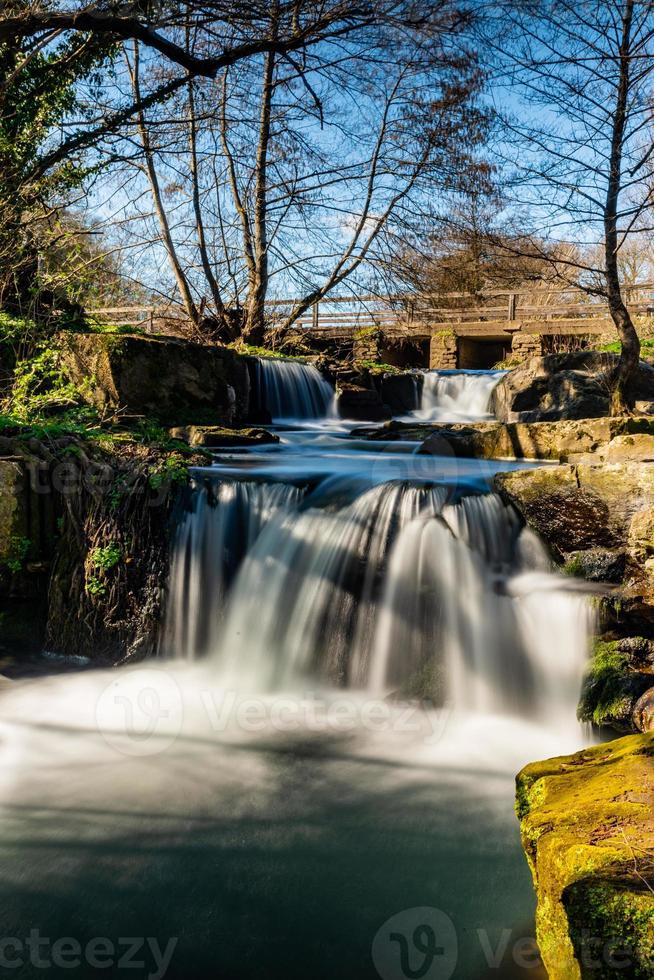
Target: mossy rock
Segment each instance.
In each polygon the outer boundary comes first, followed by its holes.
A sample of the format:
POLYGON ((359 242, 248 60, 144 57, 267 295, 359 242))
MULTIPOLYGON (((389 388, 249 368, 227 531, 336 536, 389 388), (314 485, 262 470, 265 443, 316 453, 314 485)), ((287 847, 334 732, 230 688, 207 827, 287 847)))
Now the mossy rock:
POLYGON ((538 899, 536 922, 538 943, 550 980, 585 980, 598 977, 651 977, 653 968, 654 892, 650 888, 654 866, 654 814, 651 803, 654 796, 654 734, 627 737, 568 756, 531 764, 517 776, 517 807, 524 849, 531 868, 538 899), (630 965, 619 970, 611 965, 611 956, 597 960, 582 955, 590 937, 602 951, 616 952, 616 940, 632 946, 630 965))
POLYGON ((192 447, 208 447, 215 448, 275 444, 280 442, 280 437, 264 428, 253 427, 238 429, 231 429, 220 427, 187 426, 174 428, 170 430, 171 437, 185 441, 192 447))
POLYGON ((621 640, 597 640, 584 682, 578 713, 580 720, 601 727, 610 727, 622 733, 635 732, 637 727, 634 721, 634 709, 641 696, 652 684, 653 674, 633 669, 628 652, 623 649, 621 640))
POLYGON ((61 333, 55 340, 62 354, 66 371, 72 382, 81 386, 91 404, 101 412, 114 411, 129 415, 153 418, 166 425, 201 424, 238 424, 248 418, 250 386, 247 360, 230 349, 214 345, 200 345, 169 337, 145 337, 99 334, 61 333))

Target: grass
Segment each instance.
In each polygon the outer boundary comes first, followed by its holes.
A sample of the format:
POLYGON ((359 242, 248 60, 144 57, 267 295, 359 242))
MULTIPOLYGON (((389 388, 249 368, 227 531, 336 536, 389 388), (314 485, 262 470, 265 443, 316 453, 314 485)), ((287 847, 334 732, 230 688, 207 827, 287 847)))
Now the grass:
MULTIPOLYGON (((654 359, 654 339, 648 338, 641 340, 641 359, 654 359)), ((603 345, 598 348, 601 352, 619 354, 621 350, 621 345, 619 341, 614 341, 603 345)))
POLYGON ((229 345, 235 351, 240 354, 256 357, 284 360, 306 361, 307 357, 315 356, 314 352, 307 350, 305 354, 295 355, 282 352, 277 350, 273 350, 263 347, 248 344, 242 341, 236 341, 229 345))

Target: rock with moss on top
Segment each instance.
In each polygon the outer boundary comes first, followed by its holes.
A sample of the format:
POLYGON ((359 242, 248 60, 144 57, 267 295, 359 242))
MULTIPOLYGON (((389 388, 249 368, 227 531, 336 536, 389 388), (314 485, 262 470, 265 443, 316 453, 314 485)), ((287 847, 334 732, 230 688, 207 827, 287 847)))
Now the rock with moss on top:
POLYGON ((651 802, 654 797, 654 735, 631 736, 572 755, 530 764, 517 776, 517 808, 523 845, 532 872, 537 898, 537 938, 549 980, 604 980, 621 977, 645 980, 654 976, 654 817, 651 802))

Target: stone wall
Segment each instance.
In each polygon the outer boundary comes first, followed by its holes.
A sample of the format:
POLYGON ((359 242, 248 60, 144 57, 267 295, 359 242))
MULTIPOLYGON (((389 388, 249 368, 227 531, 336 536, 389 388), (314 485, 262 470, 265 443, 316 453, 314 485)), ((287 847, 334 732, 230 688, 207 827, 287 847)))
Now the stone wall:
POLYGON ((532 356, 540 356, 543 352, 542 336, 525 333, 519 330, 514 333, 512 337, 511 352, 512 358, 516 359, 525 360, 532 356))
POLYGON ((443 330, 433 334, 430 343, 430 352, 429 367, 432 369, 455 369, 458 365, 458 345, 457 338, 453 331, 449 330, 443 330))

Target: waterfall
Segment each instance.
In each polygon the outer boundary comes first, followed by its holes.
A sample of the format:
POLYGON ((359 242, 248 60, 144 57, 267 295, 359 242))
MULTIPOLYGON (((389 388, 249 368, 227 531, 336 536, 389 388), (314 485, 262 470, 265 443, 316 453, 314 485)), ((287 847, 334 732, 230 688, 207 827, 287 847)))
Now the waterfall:
POLYGON ((200 488, 180 527, 173 564, 168 639, 169 647, 186 655, 210 653, 224 685, 240 690, 301 691, 312 685, 351 688, 378 698, 417 698, 464 713, 517 715, 533 719, 545 717, 555 699, 561 715, 572 721, 585 660, 589 620, 587 600, 565 579, 548 571, 546 559, 514 514, 495 494, 465 496, 456 504, 448 503, 446 488, 391 481, 360 493, 353 502, 344 503, 337 484, 305 498, 297 488, 282 484, 224 483, 214 489, 221 506, 213 507, 207 488, 200 488))
POLYGON ((226 594, 245 555, 254 543, 263 526, 277 513, 297 507, 303 493, 297 487, 285 484, 263 484, 247 481, 207 480, 200 482, 196 481, 187 507, 177 527, 173 545, 167 608, 161 646, 164 655, 174 655, 192 659, 205 654, 214 642, 224 609, 226 594))
POLYGON ((423 381, 420 408, 413 413, 416 417, 426 421, 468 420, 490 418, 490 398, 493 389, 504 372, 490 371, 462 371, 428 371, 422 372, 423 381))
POLYGON ((274 421, 292 419, 320 419, 326 416, 334 396, 334 390, 314 366, 297 361, 269 358, 257 358, 257 380, 260 405, 268 411, 274 421))
POLYGON ((245 561, 234 588, 221 641, 216 652, 228 684, 262 690, 280 689, 314 679, 337 685, 362 687, 365 679, 380 584, 389 547, 402 528, 421 512, 437 514, 445 501, 445 490, 416 488, 400 484, 384 484, 359 496, 352 504, 337 510, 311 508, 301 513, 281 515, 269 523, 245 561))

